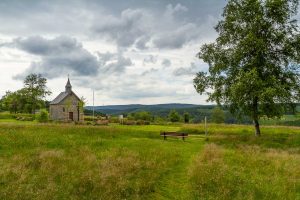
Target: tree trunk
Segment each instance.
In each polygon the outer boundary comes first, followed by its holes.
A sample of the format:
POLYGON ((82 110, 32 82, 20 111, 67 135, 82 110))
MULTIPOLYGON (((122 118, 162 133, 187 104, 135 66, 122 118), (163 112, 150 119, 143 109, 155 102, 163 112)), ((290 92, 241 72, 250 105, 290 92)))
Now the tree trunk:
POLYGON ((255 134, 256 136, 260 136, 261 135, 260 131, 260 127, 259 124, 258 119, 256 119, 254 120, 255 130, 255 134))
POLYGON ((258 113, 258 98, 256 97, 254 98, 253 107, 253 120, 255 128, 255 134, 256 136, 260 136, 261 135, 259 123, 258 118, 259 120, 258 113))

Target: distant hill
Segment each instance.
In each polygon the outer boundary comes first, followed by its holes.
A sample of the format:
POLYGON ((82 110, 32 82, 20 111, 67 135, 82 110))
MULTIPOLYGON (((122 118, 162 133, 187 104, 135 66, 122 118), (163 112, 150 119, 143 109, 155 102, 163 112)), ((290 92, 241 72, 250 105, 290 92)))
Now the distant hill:
MULTIPOLYGON (((212 109, 217 105, 205 105, 187 104, 172 103, 168 104, 163 104, 145 105, 139 104, 121 105, 99 106, 95 106, 95 115, 103 115, 105 114, 114 116, 122 114, 126 116, 131 113, 137 113, 135 112, 145 111, 150 112, 153 116, 157 116, 165 118, 169 115, 170 111, 174 109, 182 116, 184 112, 188 112, 190 115, 190 119, 195 123, 202 122, 206 116, 209 121, 211 119, 212 109)), ((234 123, 249 124, 253 122, 249 117, 245 116, 241 116, 241 118, 237 118, 232 115, 229 111, 225 109, 225 123, 234 123)), ((91 106, 85 106, 85 115, 92 115, 92 111, 93 107, 91 106)), ((286 111, 285 115, 291 115, 294 114, 290 111, 286 111)), ((300 112, 300 105, 297 106, 297 111, 300 112)))
MULTIPOLYGON (((145 105, 139 104, 121 105, 101 106, 95 106, 95 111, 103 113, 112 115, 125 114, 141 111, 147 111, 153 113, 153 114, 164 115, 166 116, 169 112, 170 110, 175 109, 179 112, 182 111, 182 112, 191 110, 200 109, 211 109, 215 106, 213 105, 204 105, 186 104, 173 103, 169 104, 165 104, 145 105)), ((93 108, 92 106, 86 106, 85 109, 90 110, 94 109, 93 108)))

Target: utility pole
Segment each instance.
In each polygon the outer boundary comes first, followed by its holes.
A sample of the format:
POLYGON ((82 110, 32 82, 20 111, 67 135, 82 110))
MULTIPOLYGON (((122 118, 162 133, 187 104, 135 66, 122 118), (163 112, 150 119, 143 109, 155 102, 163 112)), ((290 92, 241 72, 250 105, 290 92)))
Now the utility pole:
POLYGON ((93 121, 95 121, 94 116, 94 88, 93 91, 93 121))

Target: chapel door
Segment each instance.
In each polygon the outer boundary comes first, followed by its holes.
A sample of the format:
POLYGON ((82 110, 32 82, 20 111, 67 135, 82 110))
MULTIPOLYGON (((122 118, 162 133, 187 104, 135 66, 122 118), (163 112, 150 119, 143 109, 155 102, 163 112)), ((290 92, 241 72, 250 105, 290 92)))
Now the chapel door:
POLYGON ((69 112, 69 119, 73 121, 73 112, 69 112))

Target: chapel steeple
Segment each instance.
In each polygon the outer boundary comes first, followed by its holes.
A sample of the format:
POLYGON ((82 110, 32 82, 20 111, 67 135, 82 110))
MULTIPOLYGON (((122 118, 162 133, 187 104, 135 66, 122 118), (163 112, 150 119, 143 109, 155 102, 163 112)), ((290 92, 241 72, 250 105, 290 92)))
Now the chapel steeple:
POLYGON ((66 85, 65 88, 65 92, 70 93, 71 93, 72 89, 72 86, 69 79, 69 75, 68 78, 68 80, 66 85))

